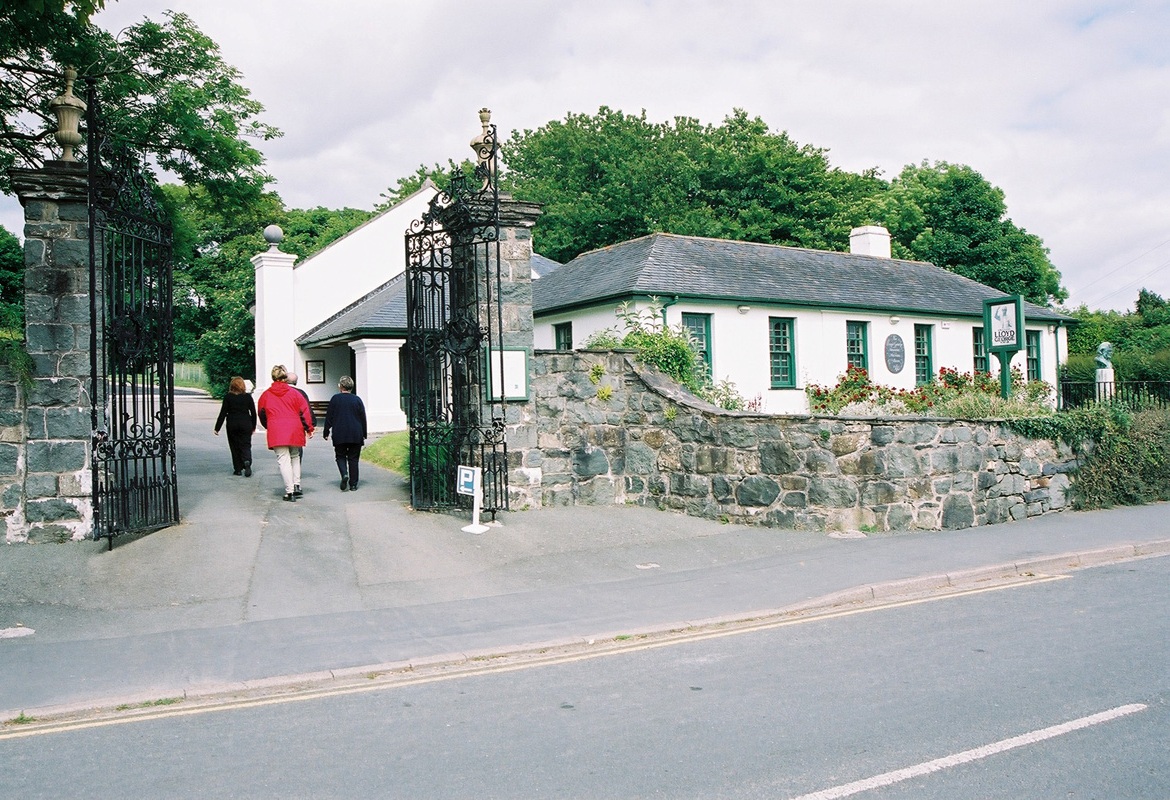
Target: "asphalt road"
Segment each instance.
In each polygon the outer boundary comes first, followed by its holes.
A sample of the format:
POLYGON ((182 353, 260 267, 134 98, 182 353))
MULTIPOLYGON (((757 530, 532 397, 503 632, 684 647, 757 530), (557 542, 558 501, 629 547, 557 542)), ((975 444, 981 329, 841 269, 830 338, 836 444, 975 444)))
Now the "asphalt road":
POLYGON ((1154 558, 1095 568, 1006 588, 814 618, 747 632, 720 632, 665 646, 631 640, 624 651, 601 657, 570 655, 533 664, 508 662, 459 673, 420 675, 375 690, 267 697, 250 704, 196 708, 157 706, 136 719, 35 731, 6 730, 0 738, 4 796, 28 798, 86 795, 107 798, 359 797, 792 798, 1135 798, 1170 798, 1170 592, 1170 558, 1154 558))

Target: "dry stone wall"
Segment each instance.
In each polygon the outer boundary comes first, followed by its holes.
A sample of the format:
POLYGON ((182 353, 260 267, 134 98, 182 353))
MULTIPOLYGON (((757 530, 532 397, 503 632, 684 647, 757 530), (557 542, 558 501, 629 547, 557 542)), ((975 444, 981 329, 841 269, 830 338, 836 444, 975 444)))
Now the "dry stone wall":
POLYGON ((792 529, 843 531, 860 530, 957 529, 1018 519, 1064 509, 1074 457, 1068 448, 1022 437, 997 422, 920 418, 855 419, 728 412, 698 400, 660 373, 637 365, 628 351, 580 351, 573 353, 536 353, 530 404, 510 438, 512 507, 629 503, 677 510, 703 517, 792 529))

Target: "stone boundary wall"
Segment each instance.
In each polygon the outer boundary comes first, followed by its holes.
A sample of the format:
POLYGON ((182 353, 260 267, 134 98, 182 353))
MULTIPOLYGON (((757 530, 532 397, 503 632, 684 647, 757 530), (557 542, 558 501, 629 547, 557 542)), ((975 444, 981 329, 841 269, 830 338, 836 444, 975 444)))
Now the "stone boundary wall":
POLYGON ((801 530, 857 531, 958 529, 1019 519, 1065 509, 1070 470, 1077 464, 1069 447, 1023 438, 999 422, 907 417, 873 419, 776 415, 725 411, 695 398, 661 373, 635 363, 630 353, 621 351, 579 351, 572 353, 536 352, 528 409, 510 442, 512 508, 627 503, 676 510, 707 518, 801 530))

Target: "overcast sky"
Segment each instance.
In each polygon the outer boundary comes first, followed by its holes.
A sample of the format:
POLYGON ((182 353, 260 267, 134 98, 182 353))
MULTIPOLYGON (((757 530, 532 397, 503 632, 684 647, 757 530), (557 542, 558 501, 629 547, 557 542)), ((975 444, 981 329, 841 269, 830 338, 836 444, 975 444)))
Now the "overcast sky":
MULTIPOLYGON (((806 0, 496 0, 486 4, 445 0, 110 0, 95 23, 113 31, 169 8, 186 13, 217 43, 284 138, 259 145, 288 207, 373 207, 382 191, 419 165, 465 158, 478 127, 477 109, 488 106, 502 134, 538 127, 572 112, 595 113, 601 104, 663 122, 682 115, 717 124, 737 106, 799 142, 827 149, 832 165, 853 171, 876 166, 890 179, 906 164, 926 160, 969 164, 1005 192, 1011 220, 1044 240, 1070 294, 1069 307, 1130 309, 1141 286, 1170 298, 1170 3, 1164 1, 982 0, 966 2, 806 0)), ((19 211, 9 201, 0 207, 0 224, 20 232, 19 211)))

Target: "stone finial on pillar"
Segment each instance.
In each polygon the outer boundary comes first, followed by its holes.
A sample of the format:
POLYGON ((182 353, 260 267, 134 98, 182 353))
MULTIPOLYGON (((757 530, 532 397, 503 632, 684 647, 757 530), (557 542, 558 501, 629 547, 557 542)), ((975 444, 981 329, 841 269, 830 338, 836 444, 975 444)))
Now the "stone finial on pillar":
POLYGON ((66 85, 64 92, 49 103, 49 109, 57 119, 56 141, 62 146, 63 151, 61 160, 68 162, 75 161, 73 150, 82 143, 82 137, 79 131, 80 120, 87 107, 85 103, 73 94, 73 85, 77 77, 77 72, 71 67, 66 67, 64 74, 66 85))
POLYGON ((496 162, 494 156, 498 148, 498 143, 495 135, 491 128, 491 111, 485 107, 479 110, 479 116, 482 128, 482 132, 471 140, 470 146, 476 154, 478 168, 484 174, 484 182, 479 191, 485 191, 495 180, 496 162))

